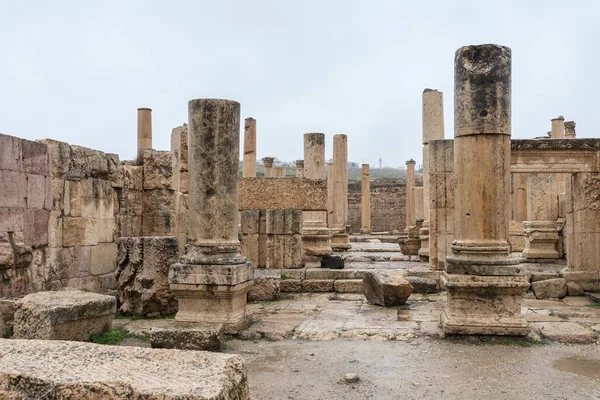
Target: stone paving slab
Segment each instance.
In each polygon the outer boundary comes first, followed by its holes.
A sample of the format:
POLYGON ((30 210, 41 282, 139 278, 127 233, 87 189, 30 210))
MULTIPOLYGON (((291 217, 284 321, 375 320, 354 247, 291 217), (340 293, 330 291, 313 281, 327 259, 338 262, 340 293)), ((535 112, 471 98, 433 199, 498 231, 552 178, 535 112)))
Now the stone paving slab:
POLYGON ((235 400, 250 399, 245 362, 241 356, 194 351, 167 350, 99 345, 79 342, 5 339, 0 339, 0 398, 21 399, 121 399, 125 398, 146 399, 188 399, 235 400))

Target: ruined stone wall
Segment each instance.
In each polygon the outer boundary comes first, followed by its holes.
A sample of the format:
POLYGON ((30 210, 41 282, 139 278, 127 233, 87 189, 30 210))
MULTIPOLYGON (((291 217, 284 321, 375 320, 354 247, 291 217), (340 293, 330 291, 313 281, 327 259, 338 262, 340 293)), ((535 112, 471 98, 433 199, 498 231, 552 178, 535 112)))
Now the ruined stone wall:
MULTIPOLYGON (((370 202, 371 214, 371 228, 373 232, 390 231, 397 230, 401 232, 404 230, 406 218, 406 183, 404 179, 393 180, 387 179, 375 180, 371 182, 371 198, 370 202)), ((356 233, 360 231, 361 223, 361 205, 360 182, 349 182, 348 204, 349 202, 348 222, 352 233, 356 233)), ((422 177, 418 175, 415 179, 417 185, 422 185, 422 177)))

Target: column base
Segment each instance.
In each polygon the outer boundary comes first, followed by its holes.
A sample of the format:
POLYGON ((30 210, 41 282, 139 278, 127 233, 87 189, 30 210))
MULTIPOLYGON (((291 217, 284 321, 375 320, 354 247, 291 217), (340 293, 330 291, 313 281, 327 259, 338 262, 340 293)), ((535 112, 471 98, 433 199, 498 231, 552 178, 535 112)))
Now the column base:
POLYGON ((331 248, 334 250, 340 251, 344 251, 349 249, 352 247, 349 240, 349 236, 348 234, 344 232, 345 233, 333 233, 331 239, 331 248))
POLYGON ((526 221, 522 224, 524 225, 525 239, 525 247, 522 253, 523 257, 529 259, 558 259, 559 257, 558 247, 559 235, 557 223, 553 221, 526 221))
POLYGON ((370 235, 372 231, 370 228, 361 228, 360 231, 361 234, 368 234, 370 235))
POLYGON ((443 286, 445 286, 448 293, 447 305, 442 313, 441 320, 442 327, 445 334, 456 334, 503 335, 524 336, 529 334, 530 330, 527 322, 521 314, 521 306, 522 294, 530 287, 526 276, 517 275, 513 276, 491 276, 455 275, 444 272, 442 276, 443 286))
POLYGON ((429 258, 429 225, 427 221, 427 226, 425 226, 419 230, 419 238, 421 242, 420 248, 418 252, 419 259, 423 262, 428 262, 429 258))
POLYGON ((320 257, 332 254, 331 239, 331 233, 327 228, 322 230, 304 230, 302 234, 302 247, 304 251, 304 255, 303 256, 305 261, 309 261, 320 260, 320 257))

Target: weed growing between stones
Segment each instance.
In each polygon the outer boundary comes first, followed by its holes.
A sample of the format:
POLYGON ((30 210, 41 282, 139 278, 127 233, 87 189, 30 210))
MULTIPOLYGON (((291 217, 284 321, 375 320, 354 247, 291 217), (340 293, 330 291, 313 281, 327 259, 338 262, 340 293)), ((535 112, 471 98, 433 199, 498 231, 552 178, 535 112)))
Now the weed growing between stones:
POLYGON ((122 329, 116 329, 111 331, 103 333, 91 335, 90 338, 90 342, 98 344, 113 345, 119 344, 126 339, 135 339, 140 340, 145 342, 149 341, 147 337, 133 334, 122 329))

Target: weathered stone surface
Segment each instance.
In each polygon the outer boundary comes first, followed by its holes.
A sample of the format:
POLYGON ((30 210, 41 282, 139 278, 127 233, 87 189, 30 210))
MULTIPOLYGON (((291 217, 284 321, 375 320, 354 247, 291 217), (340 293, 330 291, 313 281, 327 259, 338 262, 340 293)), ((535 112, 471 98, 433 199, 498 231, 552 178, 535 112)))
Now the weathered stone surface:
POLYGON ((90 253, 91 251, 91 262, 90 271, 92 275, 102 275, 115 272, 117 265, 116 266, 117 252, 117 245, 114 243, 100 243, 95 246, 91 246, 90 253))
POLYGON ((340 279, 334 281, 334 291, 338 293, 362 293, 362 279, 340 279))
POLYGON ((570 281, 572 282, 567 282, 567 290, 568 296, 583 296, 584 294, 584 290, 575 282, 570 281))
POLYGON ((334 291, 334 280, 303 280, 302 283, 302 291, 307 292, 329 292, 334 291))
POLYGON ((248 301, 270 301, 279 299, 280 287, 280 283, 281 279, 278 277, 263 277, 257 278, 255 277, 253 285, 248 292, 248 301))
POLYGON ((283 292, 302 292, 303 288, 302 287, 302 283, 303 281, 299 279, 282 279, 280 282, 280 291, 283 292))
POLYGON ((533 282, 531 284, 531 288, 537 299, 561 298, 567 296, 567 281, 562 278, 558 278, 554 279, 551 279, 533 282))
POLYGON ((61 291, 59 292, 41 292, 27 295, 17 302, 17 308, 14 318, 14 338, 19 339, 72 340, 87 341, 91 334, 105 332, 111 329, 112 323, 116 309, 116 299, 112 296, 76 291, 61 291))
POLYGON ((63 246, 85 246, 96 245, 98 242, 97 227, 97 220, 89 218, 65 217, 63 220, 63 246))
POLYGON ((173 325, 168 327, 153 327, 150 331, 150 343, 152 348, 191 350, 216 351, 222 350, 224 342, 223 328, 222 324, 210 325, 205 325, 184 323, 173 321, 173 325))
POLYGON ((413 276, 407 276, 406 278, 413 288, 413 293, 436 293, 439 291, 439 287, 438 280, 421 277, 413 276))
POLYGON ((596 341, 596 336, 592 331, 573 322, 538 322, 536 323, 532 323, 532 330, 538 333, 543 337, 563 343, 592 343, 596 341))
POLYGON ((177 310, 177 302, 169 290, 168 273, 170 266, 177 262, 179 252, 176 237, 133 237, 131 238, 119 238, 117 242, 118 248, 118 268, 115 274, 118 285, 118 293, 121 312, 147 315, 156 313, 167 315, 177 310))
POLYGON ((239 210, 259 210, 263 209, 272 210, 282 210, 286 209, 305 210, 327 210, 327 185, 325 180, 319 180, 304 178, 287 177, 283 178, 242 178, 239 182, 239 210))
POLYGON ((149 149, 144 149, 143 154, 143 186, 144 190, 163 189, 173 189, 174 186, 172 180, 173 172, 172 167, 172 156, 171 152, 165 151, 160 151, 149 149))
POLYGON ((114 400, 126 398, 145 400, 155 399, 226 400, 246 400, 250 398, 245 364, 241 356, 205 352, 151 349, 128 347, 105 346, 86 343, 10 340, 0 340, 0 397, 15 399, 68 398, 85 400, 102 399, 114 400))
POLYGON ((374 271, 365 273, 363 280, 363 293, 369 303, 389 307, 404 304, 413 291, 413 287, 406 279, 403 272, 391 271, 374 271))

